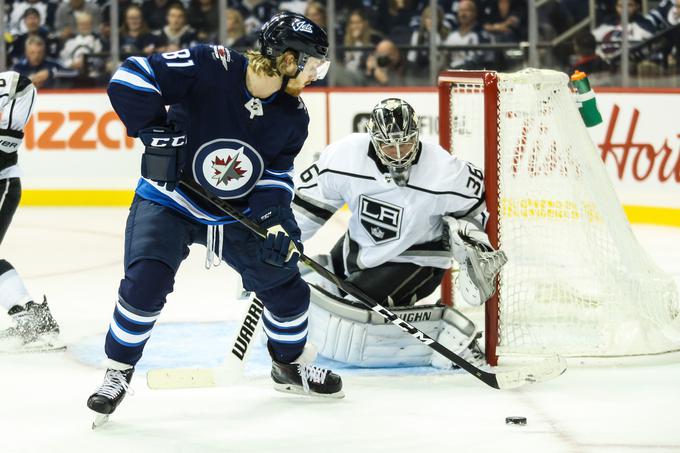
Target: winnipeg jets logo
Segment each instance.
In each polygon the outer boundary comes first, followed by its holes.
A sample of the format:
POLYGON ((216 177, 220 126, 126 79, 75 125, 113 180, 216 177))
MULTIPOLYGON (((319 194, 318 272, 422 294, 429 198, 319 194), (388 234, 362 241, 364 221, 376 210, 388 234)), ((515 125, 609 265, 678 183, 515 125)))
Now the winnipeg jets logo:
POLYGON ((299 31, 309 33, 313 33, 312 27, 310 23, 300 20, 296 20, 292 25, 294 31, 299 31))
POLYGON ((216 139, 202 145, 194 155, 193 168, 195 180, 203 187, 221 198, 228 199, 241 197, 251 191, 262 175, 264 167, 260 154, 248 143, 234 139, 216 139))
POLYGON ((359 202, 359 219, 362 226, 369 235, 373 242, 378 245, 399 239, 403 213, 403 208, 380 200, 361 195, 359 202))
POLYGON ((217 180, 215 184, 218 188, 221 184, 227 187, 229 181, 243 178, 247 171, 240 167, 241 161, 238 159, 239 153, 243 151, 243 146, 234 157, 230 156, 227 156, 226 160, 222 159, 217 155, 212 162, 212 167, 214 170, 214 174, 211 179, 217 180))
POLYGON ((231 56, 229 50, 224 47, 220 45, 212 46, 213 51, 212 55, 213 59, 218 60, 221 62, 225 70, 228 70, 228 63, 231 62, 231 56))

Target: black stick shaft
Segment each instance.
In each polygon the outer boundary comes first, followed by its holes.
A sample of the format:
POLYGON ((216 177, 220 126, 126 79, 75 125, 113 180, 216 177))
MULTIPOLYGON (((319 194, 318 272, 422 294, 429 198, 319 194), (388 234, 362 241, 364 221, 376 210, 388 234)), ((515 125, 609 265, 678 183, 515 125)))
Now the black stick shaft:
MULTIPOLYGON (((495 374, 479 369, 432 338, 375 301, 356 286, 342 279, 306 255, 301 253, 299 260, 310 267, 324 278, 355 298, 366 307, 378 313, 393 324, 399 327, 422 343, 425 344, 486 384, 494 388, 500 388, 495 374)), ((209 195, 182 181, 178 186, 207 201, 219 210, 232 217, 259 236, 263 238, 267 237, 267 230, 245 215, 239 210, 233 207, 226 201, 209 195)))

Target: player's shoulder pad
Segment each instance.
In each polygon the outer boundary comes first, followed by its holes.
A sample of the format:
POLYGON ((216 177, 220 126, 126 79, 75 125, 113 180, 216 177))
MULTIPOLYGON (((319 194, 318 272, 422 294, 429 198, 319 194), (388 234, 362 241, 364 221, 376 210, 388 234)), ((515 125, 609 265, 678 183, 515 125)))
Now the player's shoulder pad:
POLYGON ((352 133, 328 145, 322 153, 320 159, 323 157, 326 167, 340 170, 352 167, 361 167, 365 166, 368 159, 368 150, 370 143, 370 137, 368 133, 352 133))

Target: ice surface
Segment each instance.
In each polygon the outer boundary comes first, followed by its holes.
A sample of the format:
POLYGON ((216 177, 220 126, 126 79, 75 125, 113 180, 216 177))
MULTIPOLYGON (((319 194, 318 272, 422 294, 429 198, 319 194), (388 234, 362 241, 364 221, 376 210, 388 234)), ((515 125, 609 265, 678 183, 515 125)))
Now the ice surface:
MULTIPOLYGON (((84 406, 88 395, 100 384, 104 371, 98 367, 103 355, 103 337, 111 316, 122 269, 125 209, 20 208, 2 247, 2 257, 15 264, 35 298, 45 292, 69 348, 67 352, 0 356, 0 453, 37 452, 135 453, 140 452, 366 452, 370 451, 467 452, 661 452, 680 451, 680 362, 650 366, 602 367, 571 367, 561 378, 547 383, 506 392, 490 389, 466 374, 420 369, 359 370, 342 368, 346 397, 342 400, 316 400, 277 393, 270 387, 266 354, 259 343, 252 354, 245 383, 230 388, 154 391, 145 387, 144 371, 153 366, 217 365, 244 304, 236 301, 235 275, 223 265, 207 272, 203 267, 204 249, 197 246, 179 271, 175 292, 171 295, 132 384, 136 394, 128 396, 108 424, 93 433, 90 427, 94 415, 84 406), (505 416, 526 416, 527 426, 506 426, 505 416)), ((680 229, 636 226, 635 233, 661 266, 680 280, 680 229)), ((341 232, 339 225, 330 225, 320 239, 306 249, 311 254, 341 232)))

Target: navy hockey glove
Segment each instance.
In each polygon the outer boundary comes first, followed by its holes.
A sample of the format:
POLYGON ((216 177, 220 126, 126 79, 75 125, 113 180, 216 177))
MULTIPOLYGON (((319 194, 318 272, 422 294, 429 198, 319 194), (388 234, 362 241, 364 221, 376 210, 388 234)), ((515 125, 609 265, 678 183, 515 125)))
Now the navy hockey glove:
POLYGON ((167 190, 173 191, 180 179, 184 160, 184 151, 187 140, 186 132, 175 131, 168 127, 160 126, 155 126, 139 130, 139 137, 146 147, 142 157, 141 171, 142 176, 156 182, 161 186, 165 186, 167 190))
POLYGON ((291 209, 282 207, 271 207, 255 217, 259 224, 267 229, 267 236, 264 240, 261 248, 260 257, 263 262, 277 267, 296 268, 299 255, 303 250, 302 243, 295 238, 300 238, 300 231, 296 223, 291 209))

